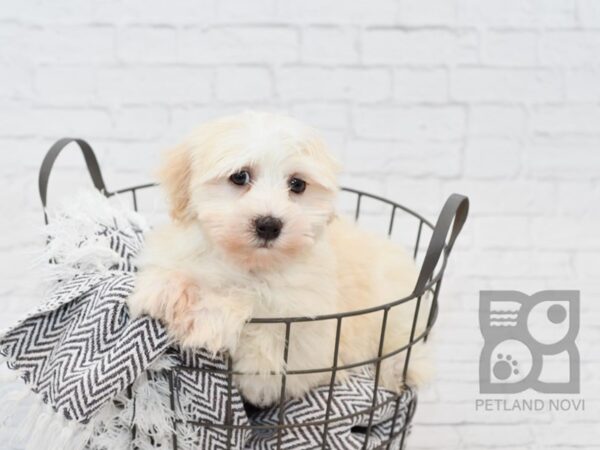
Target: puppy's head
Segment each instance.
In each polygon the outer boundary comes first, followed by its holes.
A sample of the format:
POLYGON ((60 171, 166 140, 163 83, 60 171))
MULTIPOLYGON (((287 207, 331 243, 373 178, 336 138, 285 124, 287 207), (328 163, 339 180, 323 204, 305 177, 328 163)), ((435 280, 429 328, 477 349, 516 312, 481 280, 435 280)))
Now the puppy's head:
POLYGON ((195 131, 188 140, 168 153, 160 174, 161 181, 170 198, 172 218, 181 222, 198 221, 210 241, 231 259, 249 269, 265 270, 282 264, 309 249, 319 238, 333 212, 333 202, 337 186, 337 164, 327 151, 324 144, 313 130, 291 118, 265 113, 247 112, 206 123, 195 131))

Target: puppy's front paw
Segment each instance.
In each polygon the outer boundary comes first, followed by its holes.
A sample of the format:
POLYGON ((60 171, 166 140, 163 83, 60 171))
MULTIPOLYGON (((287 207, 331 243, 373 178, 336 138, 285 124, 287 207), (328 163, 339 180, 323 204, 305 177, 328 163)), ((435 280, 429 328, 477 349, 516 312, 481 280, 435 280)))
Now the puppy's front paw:
POLYGON ((221 351, 234 351, 243 326, 250 316, 250 311, 242 301, 236 304, 235 299, 216 294, 201 287, 200 283, 188 276, 174 272, 165 273, 157 270, 148 270, 139 274, 134 293, 128 300, 131 313, 135 315, 147 314, 164 322, 170 335, 182 346, 188 348, 204 348, 215 354, 221 351))
POLYGON ((155 270, 146 270, 138 274, 134 293, 128 300, 129 309, 133 316, 147 314, 164 322, 170 334, 179 341, 184 340, 193 332, 194 322, 193 312, 196 304, 200 302, 201 296, 199 285, 189 277, 176 272, 166 272, 155 270))
POLYGON ((236 349, 243 327, 250 317, 251 309, 242 300, 207 291, 202 293, 200 300, 192 303, 186 313, 189 314, 190 327, 180 339, 181 344, 185 347, 202 347, 215 354, 222 351, 232 352, 236 349))

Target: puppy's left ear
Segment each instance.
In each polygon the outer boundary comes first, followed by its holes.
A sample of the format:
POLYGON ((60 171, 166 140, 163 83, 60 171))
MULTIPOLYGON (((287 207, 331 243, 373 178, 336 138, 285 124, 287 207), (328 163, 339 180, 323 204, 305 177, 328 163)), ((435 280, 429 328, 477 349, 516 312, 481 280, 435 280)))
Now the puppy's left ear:
POLYGON ((312 165, 312 170, 315 174, 313 182, 320 185, 326 189, 332 191, 337 191, 339 187, 337 178, 341 168, 340 164, 334 156, 330 153, 324 140, 319 135, 313 135, 307 142, 305 146, 306 151, 316 163, 312 165))
POLYGON ((190 209, 190 203, 191 163, 191 156, 189 148, 185 144, 181 144, 165 153, 163 159, 158 175, 161 184, 167 193, 170 204, 170 213, 172 218, 177 221, 186 222, 193 219, 193 215, 190 209))

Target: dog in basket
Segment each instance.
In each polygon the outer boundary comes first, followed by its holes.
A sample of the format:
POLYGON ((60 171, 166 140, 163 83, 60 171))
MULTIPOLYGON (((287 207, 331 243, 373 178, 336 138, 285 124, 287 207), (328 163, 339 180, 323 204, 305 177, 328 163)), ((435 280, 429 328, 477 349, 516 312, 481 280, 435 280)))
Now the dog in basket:
MULTIPOLYGON (((347 312, 382 305, 411 294, 418 276, 412 258, 401 248, 382 238, 372 235, 335 214, 338 165, 317 132, 292 118, 268 113, 248 112, 215 120, 200 126, 187 140, 167 153, 160 171, 160 180, 169 198, 172 222, 150 233, 138 262, 139 271, 135 291, 128 301, 133 316, 147 314, 163 322, 174 341, 185 348, 204 348, 214 352, 229 352, 236 372, 235 382, 245 399, 258 406, 275 404, 281 396, 281 375, 284 371, 325 369, 333 365, 337 320, 297 321, 290 328, 287 365, 284 359, 286 329, 282 323, 249 323, 249 318, 308 317, 347 312)), ((377 358, 384 312, 379 311, 342 319, 337 366, 349 365, 377 358)), ((383 355, 408 344, 416 303, 412 301, 393 307, 388 314, 383 355)), ((330 382, 330 371, 288 375, 285 390, 286 398, 303 396, 310 388, 330 382)), ((384 360, 380 370, 380 386, 399 392, 402 388, 405 351, 384 360)), ((413 348, 406 382, 414 386, 429 376, 428 359, 418 345, 413 348)), ((427 317, 428 308, 422 306, 420 317, 427 317)))

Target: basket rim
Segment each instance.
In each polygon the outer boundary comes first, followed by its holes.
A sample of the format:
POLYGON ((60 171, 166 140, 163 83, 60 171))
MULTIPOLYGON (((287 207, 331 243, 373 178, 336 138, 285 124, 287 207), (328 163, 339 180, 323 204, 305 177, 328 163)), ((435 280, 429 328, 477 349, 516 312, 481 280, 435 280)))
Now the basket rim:
MULTIPOLYGON (((312 322, 330 320, 339 320, 349 317, 374 313, 387 310, 399 305, 421 297, 433 288, 433 286, 441 280, 445 270, 448 258, 447 244, 442 254, 442 261, 438 270, 424 286, 422 290, 418 292, 414 291, 409 295, 372 307, 335 313, 312 316, 268 317, 256 317, 249 320, 248 323, 253 324, 287 324, 303 322, 312 322)), ((347 192, 358 195, 359 200, 362 197, 367 197, 387 204, 392 207, 394 212, 399 209, 413 216, 433 231, 435 226, 427 219, 420 214, 409 208, 387 198, 349 187, 341 186, 338 189, 343 192, 347 192)), ((131 193, 135 196, 137 191, 145 189, 159 186, 159 183, 151 182, 119 189, 111 192, 107 191, 104 194, 109 197, 122 194, 131 193)))

